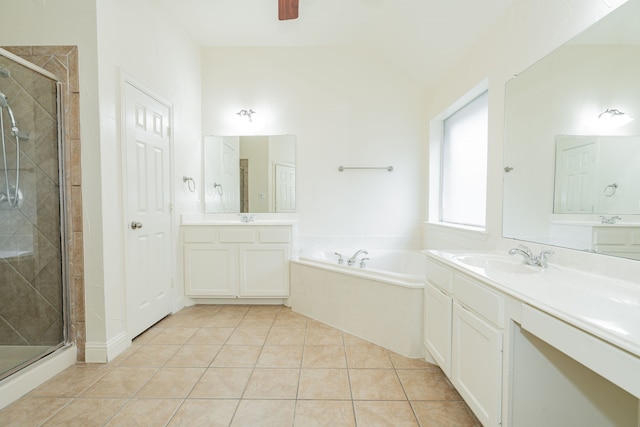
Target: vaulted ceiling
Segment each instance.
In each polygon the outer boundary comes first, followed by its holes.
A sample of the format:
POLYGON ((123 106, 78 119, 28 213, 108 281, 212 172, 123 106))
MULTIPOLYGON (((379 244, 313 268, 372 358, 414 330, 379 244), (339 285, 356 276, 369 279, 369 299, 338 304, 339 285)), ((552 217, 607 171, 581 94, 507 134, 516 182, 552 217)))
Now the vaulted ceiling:
POLYGON ((278 21, 277 0, 156 0, 183 25, 197 43, 204 47, 259 47, 342 46, 362 48, 368 50, 418 82, 427 85, 440 75, 497 19, 503 14, 514 0, 299 0, 299 19, 285 21, 278 21))

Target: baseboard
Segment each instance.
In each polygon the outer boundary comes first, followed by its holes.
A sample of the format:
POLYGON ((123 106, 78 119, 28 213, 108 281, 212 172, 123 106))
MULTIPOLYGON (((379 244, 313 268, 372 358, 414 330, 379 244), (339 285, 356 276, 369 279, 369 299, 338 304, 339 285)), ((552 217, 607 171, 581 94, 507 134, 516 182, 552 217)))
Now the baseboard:
POLYGON ((131 340, 125 331, 124 331, 119 334, 105 343, 93 342, 87 342, 85 346, 85 361, 88 363, 106 363, 112 360, 127 349, 131 344, 131 340))
POLYGON ((221 305, 248 305, 246 304, 255 305, 283 305, 287 299, 283 298, 190 298, 191 305, 197 304, 202 305, 210 304, 221 305))

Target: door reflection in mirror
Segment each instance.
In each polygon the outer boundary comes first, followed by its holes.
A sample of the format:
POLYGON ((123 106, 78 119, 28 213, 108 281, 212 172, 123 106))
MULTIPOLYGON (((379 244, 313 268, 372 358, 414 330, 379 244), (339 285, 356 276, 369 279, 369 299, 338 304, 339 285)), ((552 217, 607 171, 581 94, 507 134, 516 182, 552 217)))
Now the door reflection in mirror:
POLYGON ((291 135, 272 135, 270 136, 204 136, 203 144, 205 213, 238 213, 295 212, 295 151, 296 137, 291 135))

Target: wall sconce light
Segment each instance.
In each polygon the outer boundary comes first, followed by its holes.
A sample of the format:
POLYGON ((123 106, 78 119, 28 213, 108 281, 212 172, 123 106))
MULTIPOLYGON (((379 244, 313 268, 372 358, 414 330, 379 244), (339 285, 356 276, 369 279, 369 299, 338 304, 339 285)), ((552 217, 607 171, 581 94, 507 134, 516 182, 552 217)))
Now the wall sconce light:
POLYGON ((617 109, 607 109, 598 115, 598 118, 601 123, 606 123, 608 127, 616 128, 624 125, 634 120, 627 114, 617 109))
POLYGON ((237 113, 235 113, 241 117, 248 117, 249 122, 253 121, 252 120, 252 115, 256 113, 255 111, 251 109, 247 110, 246 109, 242 109, 237 113))

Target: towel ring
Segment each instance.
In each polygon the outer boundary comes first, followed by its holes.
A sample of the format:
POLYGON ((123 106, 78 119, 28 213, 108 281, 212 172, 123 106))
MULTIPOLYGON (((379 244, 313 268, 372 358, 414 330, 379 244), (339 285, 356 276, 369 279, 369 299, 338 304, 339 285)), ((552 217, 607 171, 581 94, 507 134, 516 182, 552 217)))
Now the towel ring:
POLYGON ((194 179, 190 177, 183 176, 183 183, 187 182, 187 186, 190 192, 195 192, 196 188, 196 184, 194 179))
POLYGON ((610 197, 614 196, 618 187, 618 185, 617 183, 613 183, 604 187, 604 194, 606 197, 610 197))

